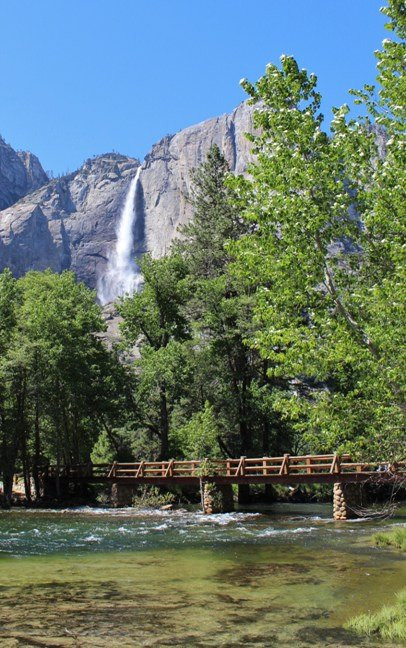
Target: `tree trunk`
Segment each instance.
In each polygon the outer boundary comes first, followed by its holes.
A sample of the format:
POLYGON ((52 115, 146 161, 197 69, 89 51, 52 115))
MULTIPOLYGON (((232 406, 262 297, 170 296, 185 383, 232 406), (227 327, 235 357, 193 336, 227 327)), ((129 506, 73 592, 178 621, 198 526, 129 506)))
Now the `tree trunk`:
POLYGON ((161 387, 160 392, 160 437, 161 441, 160 456, 160 460, 167 460, 169 457, 169 422, 167 402, 166 392, 165 387, 161 387))
POLYGON ((26 387, 26 378, 25 369, 21 368, 19 379, 19 385, 17 399, 17 413, 18 429, 20 441, 21 462, 22 462, 25 496, 28 501, 31 501, 31 490, 29 458, 27 447, 27 429, 25 417, 26 387))
POLYGON ((40 496, 40 489, 39 466, 41 453, 40 440, 39 408, 39 396, 36 392, 35 399, 35 410, 34 433, 34 456, 33 475, 35 491, 35 496, 37 500, 40 496))
POLYGON ((13 473, 5 472, 3 474, 3 498, 6 505, 10 504, 12 499, 12 495, 13 477, 14 477, 13 473))

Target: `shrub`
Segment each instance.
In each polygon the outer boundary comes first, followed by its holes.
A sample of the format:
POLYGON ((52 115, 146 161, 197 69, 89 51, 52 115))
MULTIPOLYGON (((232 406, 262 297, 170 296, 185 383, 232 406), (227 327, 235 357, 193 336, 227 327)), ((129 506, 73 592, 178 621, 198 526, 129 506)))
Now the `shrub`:
POLYGON ((173 493, 167 492, 162 492, 159 488, 146 485, 133 497, 132 506, 137 509, 150 508, 159 508, 174 503, 175 497, 173 493))

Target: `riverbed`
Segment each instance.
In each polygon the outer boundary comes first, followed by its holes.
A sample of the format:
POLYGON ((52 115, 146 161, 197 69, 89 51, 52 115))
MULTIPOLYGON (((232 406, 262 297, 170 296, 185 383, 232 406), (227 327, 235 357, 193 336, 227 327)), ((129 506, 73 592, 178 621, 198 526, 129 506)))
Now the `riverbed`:
POLYGON ((380 521, 332 522, 330 505, 280 504, 267 508, 208 516, 192 511, 172 511, 168 512, 79 508, 61 511, 15 510, 0 512, 0 648, 43 646, 107 647, 164 646, 214 646, 239 648, 243 646, 276 646, 297 647, 394 646, 381 641, 361 640, 343 629, 343 623, 352 615, 377 609, 406 583, 406 565, 399 552, 372 547, 369 538, 371 534, 406 522, 406 508, 399 509, 396 518, 380 521))

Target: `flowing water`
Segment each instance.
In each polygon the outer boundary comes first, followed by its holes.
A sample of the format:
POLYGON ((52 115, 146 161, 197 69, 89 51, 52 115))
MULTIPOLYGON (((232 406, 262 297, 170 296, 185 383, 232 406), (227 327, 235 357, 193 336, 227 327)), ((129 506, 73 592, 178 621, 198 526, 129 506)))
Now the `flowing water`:
POLYGON ((343 624, 350 616, 378 608, 393 599, 393 593, 405 585, 406 567, 399 552, 372 547, 369 538, 374 531, 405 523, 406 508, 390 521, 333 523, 329 505, 276 505, 261 511, 204 516, 196 512, 159 512, 124 509, 117 511, 85 508, 62 511, 0 511, 0 644, 2 648, 40 646, 112 647, 165 646, 219 647, 266 646, 296 647, 323 646, 389 646, 393 644, 358 639, 343 629, 343 624))
POLYGON ((141 276, 137 266, 132 256, 133 252, 133 230, 136 217, 136 211, 135 202, 138 182, 141 171, 141 166, 139 166, 134 177, 129 186, 125 201, 116 230, 117 237, 115 246, 109 255, 105 274, 100 279, 98 285, 98 298, 102 305, 113 301, 118 297, 124 295, 132 295, 138 288, 141 282, 141 276))

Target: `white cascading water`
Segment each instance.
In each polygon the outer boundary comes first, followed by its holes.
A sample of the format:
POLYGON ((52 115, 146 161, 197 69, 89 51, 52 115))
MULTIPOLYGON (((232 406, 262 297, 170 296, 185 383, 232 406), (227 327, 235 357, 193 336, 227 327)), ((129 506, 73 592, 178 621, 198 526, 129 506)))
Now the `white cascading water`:
POLYGON ((117 239, 114 249, 109 253, 106 272, 100 279, 98 283, 98 299, 102 305, 112 302, 120 296, 134 294, 142 282, 142 277, 132 255, 133 251, 133 228, 136 217, 136 212, 135 201, 138 182, 141 171, 141 166, 139 166, 135 175, 130 184, 122 211, 116 230, 117 239))

